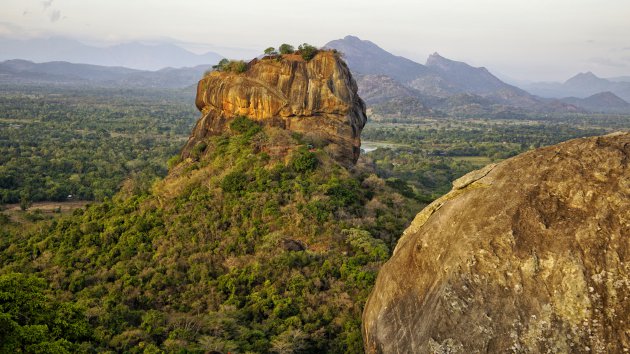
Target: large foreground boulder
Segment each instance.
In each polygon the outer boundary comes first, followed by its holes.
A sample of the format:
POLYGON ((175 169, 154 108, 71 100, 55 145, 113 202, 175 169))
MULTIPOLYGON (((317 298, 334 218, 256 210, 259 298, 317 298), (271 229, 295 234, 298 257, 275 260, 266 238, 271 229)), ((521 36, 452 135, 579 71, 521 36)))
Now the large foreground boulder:
POLYGON ((404 233, 391 258, 380 272, 363 314, 364 338, 368 353, 475 353, 479 352, 560 353, 576 352, 627 353, 630 347, 630 133, 619 133, 600 137, 578 139, 529 152, 469 174, 456 181, 452 191, 423 210, 404 233))

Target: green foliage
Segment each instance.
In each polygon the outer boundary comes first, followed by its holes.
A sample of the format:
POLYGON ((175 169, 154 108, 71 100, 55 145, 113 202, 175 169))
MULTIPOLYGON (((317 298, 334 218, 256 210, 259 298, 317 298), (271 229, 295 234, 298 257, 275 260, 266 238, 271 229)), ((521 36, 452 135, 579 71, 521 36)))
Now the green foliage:
POLYGON ((332 204, 337 207, 347 207, 360 205, 362 201, 360 186, 358 182, 354 179, 340 179, 336 177, 332 177, 323 187, 326 191, 326 195, 329 196, 332 204))
POLYGON ((277 55, 278 53, 275 49, 274 47, 269 47, 265 49, 264 52, 265 55, 277 55))
POLYGON ((131 177, 141 184, 151 182, 157 177, 163 177, 167 172, 165 161, 181 149, 181 140, 187 137, 194 122, 195 110, 189 103, 193 98, 191 94, 173 90, 132 90, 58 87, 50 88, 26 87, 3 87, 0 96, 0 109, 3 113, 0 122, 0 203, 21 203, 27 209, 31 202, 67 200, 68 195, 72 195, 73 199, 100 200, 113 196, 119 189, 123 181, 131 177))
POLYGON ((207 143, 202 141, 203 142, 198 142, 193 148, 191 152, 192 159, 199 160, 201 156, 205 151, 207 147, 207 143))
POLYGON ((224 71, 230 63, 230 60, 223 58, 217 64, 212 66, 212 69, 215 70, 220 71, 224 71))
POLYGON ((32 204, 32 199, 31 201, 30 193, 27 191, 23 190, 20 194, 20 208, 22 211, 26 211, 32 204))
POLYGON ((392 178, 394 177, 386 179, 386 184, 391 187, 402 195, 409 198, 414 198, 415 194, 413 190, 406 181, 402 180, 398 178, 392 178))
POLYGON ((242 73, 247 71, 247 64, 242 60, 233 60, 223 59, 216 65, 212 66, 213 71, 214 70, 226 72, 242 73))
POLYGON ((318 160, 315 154, 311 152, 304 148, 301 148, 296 152, 291 161, 291 164, 294 170, 299 173, 303 173, 308 172, 314 170, 317 166, 318 160))
POLYGON ((293 46, 285 43, 279 46, 279 50, 280 54, 293 54, 295 51, 293 46))
POLYGON ((135 352, 183 351, 194 352, 222 351, 267 353, 280 350, 339 353, 356 352, 362 349, 360 330, 361 308, 376 277, 376 271, 384 259, 378 239, 388 245, 395 240, 419 205, 401 198, 396 205, 390 202, 390 197, 402 198, 382 182, 362 185, 363 174, 353 175, 322 153, 316 156, 285 132, 260 127, 244 117, 231 129, 232 133, 208 139, 202 162, 183 161, 176 193, 168 189, 173 180, 155 186, 153 194, 135 195, 92 205, 70 216, 57 219, 24 237, 17 232, 3 232, 0 247, 14 246, 0 254, 1 273, 9 269, 37 269, 38 274, 50 281, 52 294, 87 306, 94 335, 90 343, 94 351, 135 352), (280 139, 290 151, 291 160, 271 158, 263 150, 280 139), (371 200, 382 207, 377 212, 364 206, 371 200), (287 244, 305 245, 305 250, 290 248, 287 244), (187 164, 200 166, 186 172, 187 164), (258 130, 251 138, 245 138, 253 129, 258 130), (343 229, 352 229, 351 238, 343 229))
POLYGON ((308 61, 315 57, 315 56, 318 52, 317 48, 307 43, 304 43, 298 47, 298 51, 304 60, 308 61))
POLYGON ((357 229, 348 229, 343 231, 346 236, 346 242, 352 246, 355 252, 364 254, 376 261, 383 261, 387 260, 389 253, 388 247, 382 240, 374 238, 371 235, 368 231, 357 229))
POLYGON ((238 134, 245 135, 247 137, 251 137, 261 131, 262 129, 260 125, 254 121, 245 116, 239 116, 234 118, 230 125, 230 130, 238 134))
POLYGON ((182 156, 178 154, 173 156, 167 160, 167 166, 169 170, 171 169, 182 161, 181 157, 182 156))
POLYGON ((221 183, 221 187, 224 192, 233 193, 238 192, 242 192, 246 189, 247 185, 248 178, 246 174, 242 172, 235 171, 226 175, 223 179, 221 183))
POLYGON ((67 353, 79 351, 80 347, 76 344, 90 339, 91 330, 87 320, 80 309, 71 303, 61 303, 43 294, 47 284, 41 279, 34 276, 18 273, 0 274, 0 352, 7 353, 25 352, 34 353, 67 353))
MULTIPOLYGON (((428 202, 448 192, 451 188, 452 181, 471 171, 497 161, 537 147, 558 143, 562 141, 583 136, 598 135, 612 131, 620 122, 602 118, 591 118, 592 123, 581 125, 578 118, 565 121, 530 122, 483 120, 416 118, 400 119, 401 123, 372 123, 366 126, 362 133, 362 140, 383 142, 386 147, 381 147, 367 154, 376 163, 378 175, 387 179, 387 184, 405 196, 412 197, 411 189, 419 201, 428 202)), ((626 124, 630 123, 630 118, 627 118, 626 124)))
MULTIPOLYGON (((393 143, 370 153, 377 170, 356 166, 351 172, 339 166, 322 151, 311 152, 301 147, 308 138, 261 126, 245 118, 236 118, 229 134, 208 138, 198 161, 183 161, 170 178, 147 189, 155 177, 165 174, 164 161, 175 154, 190 130, 195 113, 178 92, 50 91, 33 90, 26 92, 1 91, 0 101, 5 115, 0 120, 0 187, 4 197, 19 198, 24 193, 34 200, 57 194, 63 200, 71 187, 93 196, 114 192, 123 178, 130 176, 143 192, 109 198, 53 220, 41 220, 29 228, 0 216, 0 352, 128 352, 132 353, 191 352, 248 352, 362 353, 360 314, 380 267, 420 204, 404 196, 418 195, 427 200, 449 190, 451 180, 480 165, 558 139, 608 131, 611 126, 627 127, 627 118, 610 119, 605 127, 578 120, 562 123, 435 120, 413 121, 415 125, 370 123, 362 133, 366 139, 393 143), (275 155, 270 147, 281 141, 291 158, 275 155)), ((24 217, 40 219, 42 215, 35 211, 24 217)))

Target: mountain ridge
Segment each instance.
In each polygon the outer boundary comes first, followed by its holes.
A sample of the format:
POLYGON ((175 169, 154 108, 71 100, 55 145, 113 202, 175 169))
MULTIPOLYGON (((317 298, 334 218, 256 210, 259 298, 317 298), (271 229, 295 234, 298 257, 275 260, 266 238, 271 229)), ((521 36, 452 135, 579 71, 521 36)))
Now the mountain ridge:
MULTIPOLYGON (((436 53, 428 57, 426 66, 401 57, 395 56, 373 43, 354 36, 347 36, 342 39, 332 41, 324 46, 341 51, 348 59, 348 64, 358 77, 364 75, 371 80, 358 80, 360 94, 367 93, 368 101, 374 104, 374 111, 379 111, 378 105, 387 105, 386 112, 396 111, 397 102, 402 102, 400 97, 391 97, 392 92, 402 92, 407 101, 409 97, 429 110, 422 109, 416 114, 425 114, 430 111, 434 115, 471 116, 521 117, 527 112, 572 112, 576 108, 559 101, 550 103, 540 99, 517 87, 505 83, 491 73, 485 67, 475 68, 465 63, 445 58, 436 53), (377 78, 381 78, 383 89, 379 98, 377 78), (398 70, 401 67, 410 65, 414 70, 398 70), (397 87, 393 84, 392 80, 398 83, 397 87), (385 61, 389 65, 380 65, 385 61), (363 87, 363 83, 370 86, 363 87)), ((398 112, 409 111, 400 106, 398 112)))
POLYGON ((609 91, 618 96, 626 102, 630 102, 630 82, 626 81, 622 79, 617 81, 613 79, 607 79, 599 77, 591 72, 579 73, 561 83, 557 82, 541 82, 524 85, 525 89, 539 96, 553 98, 563 98, 572 96, 579 98, 585 98, 600 93, 609 91))
POLYGON ((108 87, 160 88, 184 88, 189 87, 200 78, 211 65, 202 65, 185 68, 165 68, 154 71, 140 70, 117 66, 104 66, 89 64, 80 64, 61 61, 38 63, 20 59, 6 60, 0 63, 0 77, 4 78, 5 82, 21 84, 75 85, 84 85, 108 87))
POLYGON ((211 52, 199 55, 172 44, 164 44, 150 45, 139 42, 130 42, 104 47, 98 47, 82 43, 76 40, 60 37, 51 37, 26 40, 14 40, 0 37, 0 46, 3 50, 0 54, 0 60, 22 59, 37 62, 63 61, 104 66, 119 66, 141 70, 157 70, 167 67, 188 67, 203 64, 214 64, 224 57, 219 54, 211 52))

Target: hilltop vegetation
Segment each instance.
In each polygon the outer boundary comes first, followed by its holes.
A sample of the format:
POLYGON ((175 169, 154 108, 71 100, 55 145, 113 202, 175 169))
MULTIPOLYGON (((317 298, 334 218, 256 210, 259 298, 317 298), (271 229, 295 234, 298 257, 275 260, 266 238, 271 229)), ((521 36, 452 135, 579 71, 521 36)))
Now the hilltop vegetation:
POLYGON ((130 352, 205 352, 215 350, 222 352, 362 352, 360 317, 363 303, 373 283, 380 264, 387 258, 398 236, 419 207, 417 203, 399 194, 366 168, 350 172, 329 158, 322 149, 309 150, 296 135, 274 128, 262 128, 244 118, 239 118, 231 126, 233 132, 214 137, 199 147, 194 157, 175 165, 167 179, 155 185, 150 193, 120 196, 75 212, 74 216, 54 220, 26 234, 20 233, 16 226, 6 225, 2 230, 0 259, 2 275, 36 274, 47 282, 46 292, 79 308, 93 330, 78 350, 110 350, 130 352), (281 141, 287 152, 278 155, 270 148, 281 141))

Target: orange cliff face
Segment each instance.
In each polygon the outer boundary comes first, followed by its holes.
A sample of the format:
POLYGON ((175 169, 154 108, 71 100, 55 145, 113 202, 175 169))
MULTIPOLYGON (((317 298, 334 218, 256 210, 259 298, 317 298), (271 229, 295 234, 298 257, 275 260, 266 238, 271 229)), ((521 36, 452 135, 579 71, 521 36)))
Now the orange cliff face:
POLYGON ((196 100, 197 107, 202 113, 202 117, 197 123, 182 153, 183 158, 189 157, 193 147, 208 136, 217 135, 228 129, 230 121, 235 117, 244 116, 263 124, 279 127, 302 134, 305 141, 324 147, 336 160, 347 166, 354 164, 358 159, 360 151, 360 134, 366 122, 365 105, 357 93, 357 86, 347 66, 337 53, 330 51, 321 51, 312 59, 306 62, 300 55, 285 55, 281 57, 268 57, 250 62, 245 73, 224 72, 214 71, 199 81, 196 100))

